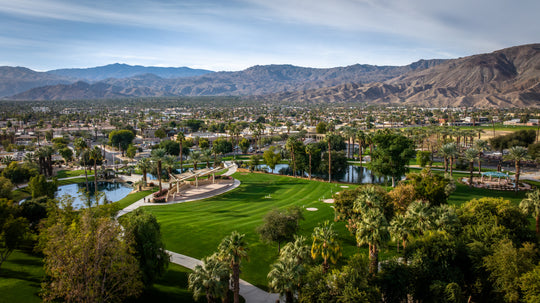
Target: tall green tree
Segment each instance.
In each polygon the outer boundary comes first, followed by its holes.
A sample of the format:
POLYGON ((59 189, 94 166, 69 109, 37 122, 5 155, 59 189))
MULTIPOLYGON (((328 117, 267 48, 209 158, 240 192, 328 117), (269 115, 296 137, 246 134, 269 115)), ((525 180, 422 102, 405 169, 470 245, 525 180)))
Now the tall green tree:
POLYGON ((144 186, 146 186, 147 182, 147 173, 151 168, 151 162, 150 158, 143 158, 138 161, 137 166, 142 172, 142 177, 144 186))
POLYGON ((311 248, 311 255, 314 260, 319 256, 321 256, 323 260, 323 271, 326 273, 329 267, 328 261, 335 264, 341 255, 341 246, 338 240, 337 234, 333 227, 333 224, 330 224, 327 220, 321 225, 315 227, 312 236, 313 242, 311 248))
POLYGON ((240 286, 239 281, 241 262, 242 259, 246 259, 248 256, 248 250, 249 252, 248 244, 245 239, 245 234, 241 234, 234 230, 230 235, 226 236, 221 242, 218 247, 219 254, 223 257, 221 258, 228 260, 230 267, 232 271, 232 284, 234 299, 234 303, 239 303, 239 292, 240 286))
POLYGON ((316 144, 310 143, 305 146, 305 151, 307 155, 308 153, 309 158, 309 162, 308 166, 309 170, 309 178, 311 181, 312 175, 312 158, 314 154, 320 153, 320 150, 316 144))
POLYGON ((79 163, 84 169, 85 175, 86 189, 87 193, 89 191, 88 180, 87 167, 85 162, 84 161, 84 152, 89 148, 87 143, 84 138, 78 137, 80 138, 75 139, 74 143, 74 147, 76 152, 76 155, 79 159, 79 163))
POLYGON ((508 153, 505 157, 506 159, 511 160, 515 162, 515 182, 514 186, 516 192, 519 188, 519 181, 521 165, 521 161, 529 159, 528 154, 526 148, 525 148, 521 146, 512 146, 508 151, 508 153))
POLYGON ((97 167, 98 163, 101 163, 103 159, 102 151, 101 150, 98 146, 94 146, 94 148, 90 150, 89 155, 91 161, 93 162, 94 178, 95 193, 97 198, 98 188, 98 178, 97 167))
POLYGON ((278 292, 281 296, 285 296, 285 303, 294 303, 294 294, 299 288, 299 283, 304 270, 304 267, 290 259, 279 259, 278 261, 271 265, 271 269, 267 276, 269 281, 269 287, 274 291, 278 292))
POLYGON ((166 152, 163 148, 159 148, 154 150, 151 152, 151 157, 153 161, 155 161, 157 168, 158 179, 159 185, 159 192, 163 191, 162 190, 162 163, 163 159, 165 158, 166 152))
POLYGON ((269 212, 263 217, 263 224, 257 227, 257 231, 263 241, 270 242, 277 242, 278 246, 278 255, 281 248, 281 243, 285 241, 289 241, 293 239, 299 228, 299 220, 304 219, 300 207, 290 207, 287 211, 283 212, 276 209, 269 212))
POLYGON ((540 189, 536 189, 535 191, 529 192, 527 193, 525 198, 521 201, 519 206, 522 211, 527 214, 532 214, 535 219, 536 233, 538 235, 540 235, 540 189))
POLYGON ((73 221, 60 220, 42 231, 42 238, 46 240, 43 251, 45 272, 48 277, 42 285, 44 290, 42 298, 46 301, 54 301, 61 300, 69 302, 75 301, 86 302, 103 302, 118 301, 141 294, 142 286, 137 259, 130 254, 130 244, 122 236, 123 232, 119 224, 113 219, 107 216, 97 217, 87 209, 80 218, 73 221))
POLYGON ((179 149, 180 165, 180 171, 183 172, 183 145, 185 138, 185 136, 183 132, 178 132, 176 139, 179 145, 179 149))
POLYGON ((413 142, 405 136, 398 134, 379 132, 373 137, 373 141, 377 148, 372 153, 371 157, 370 168, 375 174, 383 176, 391 176, 393 188, 396 184, 396 179, 401 178, 408 170, 406 166, 415 155, 413 142))
POLYGON ((267 166, 271 169, 273 174, 276 164, 278 164, 280 160, 281 162, 281 154, 277 148, 276 146, 270 146, 263 154, 263 158, 267 166))
POLYGON ((125 129, 121 130, 116 130, 112 131, 109 135, 109 145, 113 147, 119 147, 123 157, 125 151, 132 143, 135 137, 135 135, 132 131, 125 129))
POLYGON ((55 197, 55 194, 58 188, 58 183, 55 177, 52 182, 48 182, 45 176, 41 175, 36 175, 38 176, 31 177, 27 187, 30 191, 33 199, 45 196, 51 199, 55 197))
POLYGON ((473 183, 473 179, 474 161, 476 161, 478 158, 479 151, 474 148, 468 148, 464 153, 464 157, 469 163, 469 169, 470 173, 469 182, 469 187, 472 187, 473 183))
POLYGON ((216 302, 216 299, 226 297, 226 292, 228 291, 229 269, 227 264, 219 259, 216 255, 211 255, 213 256, 203 258, 201 265, 196 265, 192 273, 190 273, 188 280, 189 289, 193 291, 196 300, 204 294, 208 303, 216 302))
POLYGON ((5 198, 0 198, 0 268, 5 260, 9 257, 14 250, 19 247, 25 236, 28 230, 28 224, 27 220, 19 215, 20 210, 18 205, 12 201, 5 198))
POLYGON ((127 216, 122 222, 126 234, 135 249, 134 256, 138 259, 143 284, 146 288, 150 287, 155 281, 165 273, 169 263, 170 257, 165 250, 165 246, 162 240, 162 236, 159 223, 154 215, 139 208, 127 216))

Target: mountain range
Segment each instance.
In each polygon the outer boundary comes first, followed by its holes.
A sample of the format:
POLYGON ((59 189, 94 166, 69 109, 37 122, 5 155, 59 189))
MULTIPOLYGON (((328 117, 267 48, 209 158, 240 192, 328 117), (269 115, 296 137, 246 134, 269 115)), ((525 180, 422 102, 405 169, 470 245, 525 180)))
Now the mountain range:
POLYGON ((540 43, 508 48, 491 53, 446 60, 423 60, 404 66, 379 66, 358 64, 344 67, 326 68, 312 68, 284 65, 254 66, 239 72, 215 72, 185 68, 142 67, 117 64, 87 69, 61 69, 42 73, 23 68, 0 67, 0 96, 7 96, 11 100, 51 100, 172 96, 233 95, 259 100, 318 103, 339 102, 360 102, 368 104, 395 104, 429 106, 457 106, 540 107, 540 43))

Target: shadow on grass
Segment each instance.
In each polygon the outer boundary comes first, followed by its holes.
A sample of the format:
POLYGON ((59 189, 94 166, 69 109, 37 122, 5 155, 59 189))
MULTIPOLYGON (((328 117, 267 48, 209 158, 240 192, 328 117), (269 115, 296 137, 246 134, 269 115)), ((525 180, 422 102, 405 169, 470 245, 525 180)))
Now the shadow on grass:
POLYGON ((42 278, 24 271, 20 271, 14 270, 7 268, 2 268, 0 271, 0 277, 5 278, 15 279, 27 281, 35 283, 37 283, 37 285, 31 285, 33 286, 40 287, 41 279, 42 278))

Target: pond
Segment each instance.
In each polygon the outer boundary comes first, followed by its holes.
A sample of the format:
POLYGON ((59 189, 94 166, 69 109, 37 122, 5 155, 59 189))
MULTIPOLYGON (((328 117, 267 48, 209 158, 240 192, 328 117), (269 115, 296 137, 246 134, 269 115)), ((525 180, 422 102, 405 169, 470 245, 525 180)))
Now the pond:
MULTIPOLYGON (((352 165, 348 165, 344 173, 332 175, 332 179, 336 181, 347 183, 365 184, 366 183, 379 184, 383 184, 387 182, 391 182, 391 178, 381 177, 377 177, 371 173, 371 172, 368 168, 352 165)), ((292 175, 292 169, 289 168, 289 164, 277 164, 274 169, 274 173, 284 175, 292 175)), ((328 174, 312 174, 313 177, 328 179, 328 174)), ((257 167, 270 173, 272 171, 264 164, 257 167)), ((308 177, 307 171, 303 176, 308 177)))
MULTIPOLYGON (((101 181, 103 182, 98 182, 98 191, 104 193, 107 201, 111 202, 115 202, 120 200, 126 196, 132 191, 132 187, 125 183, 119 183, 105 182, 101 181)), ((86 208, 87 204, 85 200, 81 197, 82 190, 86 190, 86 185, 83 181, 83 183, 79 183, 59 186, 55 196, 59 198, 62 196, 67 194, 74 198, 73 207, 76 209, 86 208)), ((92 201, 92 205, 96 205, 96 201, 94 193, 94 182, 89 182, 90 200, 92 201)), ((100 200, 100 205, 102 202, 100 200)))

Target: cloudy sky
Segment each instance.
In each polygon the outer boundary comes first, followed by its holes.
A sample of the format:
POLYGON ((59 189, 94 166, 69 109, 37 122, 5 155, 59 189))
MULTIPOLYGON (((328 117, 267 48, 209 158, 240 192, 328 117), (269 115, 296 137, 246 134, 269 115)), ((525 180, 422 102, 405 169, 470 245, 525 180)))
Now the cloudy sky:
POLYGON ((119 0, 0 0, 0 65, 23 66, 40 71, 69 67, 90 67, 119 62, 133 65, 160 66, 185 66, 215 70, 241 70, 253 65, 282 64, 315 67, 330 67, 356 64, 405 65, 420 59, 453 58, 492 51, 510 46, 540 42, 540 1, 536 0, 311 0, 119 0))

